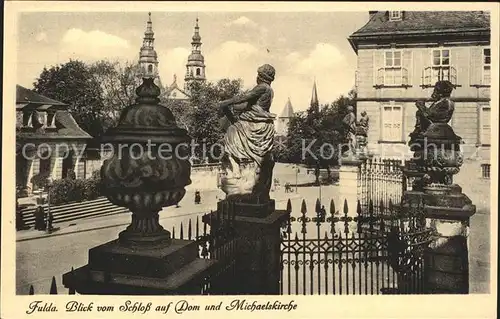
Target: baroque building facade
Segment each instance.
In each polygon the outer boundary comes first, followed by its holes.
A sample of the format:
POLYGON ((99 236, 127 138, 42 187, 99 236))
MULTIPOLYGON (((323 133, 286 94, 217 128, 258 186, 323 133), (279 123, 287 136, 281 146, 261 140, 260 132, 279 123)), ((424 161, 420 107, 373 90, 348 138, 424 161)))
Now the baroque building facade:
POLYGON ((409 133, 413 131, 415 124, 415 100, 429 100, 434 86, 438 80, 449 80, 453 85, 452 99, 455 103, 455 111, 450 124, 458 135, 462 137, 464 142, 462 148, 465 158, 472 162, 479 175, 489 179, 490 160, 491 128, 490 84, 491 79, 490 18, 488 13, 481 11, 413 11, 370 11, 368 22, 349 37, 349 41, 357 56, 356 88, 357 92, 357 113, 367 112, 371 122, 368 140, 370 152, 383 157, 408 156, 409 151, 407 146, 409 133))
POLYGON ((16 185, 22 196, 29 196, 36 188, 32 181, 33 176, 40 174, 49 177, 54 180, 65 178, 72 170, 77 178, 84 178, 86 166, 83 154, 87 143, 92 137, 82 129, 78 125, 68 110, 68 105, 41 95, 21 86, 17 85, 16 90, 16 185))

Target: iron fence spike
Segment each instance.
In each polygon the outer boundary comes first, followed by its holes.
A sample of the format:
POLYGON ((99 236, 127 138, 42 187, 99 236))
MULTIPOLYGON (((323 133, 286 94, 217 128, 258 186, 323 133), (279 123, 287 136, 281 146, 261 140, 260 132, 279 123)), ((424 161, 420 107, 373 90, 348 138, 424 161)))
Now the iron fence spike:
POLYGON ((53 295, 56 294, 57 296, 57 287, 55 277, 53 276, 52 278, 50 290, 49 294, 53 295))
POLYGON ((29 290, 29 295, 34 295, 34 289, 33 285, 30 285, 29 290))
POLYGON ((286 209, 287 213, 289 213, 293 210, 292 209, 291 199, 288 199, 286 209))
POLYGON ((304 216, 307 212, 307 209, 305 199, 302 200, 301 208, 301 212, 304 216))

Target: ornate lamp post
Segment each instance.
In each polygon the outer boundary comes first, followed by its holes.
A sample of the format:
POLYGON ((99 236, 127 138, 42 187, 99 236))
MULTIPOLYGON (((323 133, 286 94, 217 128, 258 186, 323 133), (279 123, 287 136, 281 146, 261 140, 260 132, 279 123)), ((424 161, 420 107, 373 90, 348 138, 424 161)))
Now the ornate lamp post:
POLYGON ((53 229, 52 224, 52 219, 53 219, 51 211, 50 202, 50 190, 53 181, 51 177, 49 176, 46 181, 47 193, 47 210, 48 208, 47 216, 46 231, 47 233, 51 233, 53 229))

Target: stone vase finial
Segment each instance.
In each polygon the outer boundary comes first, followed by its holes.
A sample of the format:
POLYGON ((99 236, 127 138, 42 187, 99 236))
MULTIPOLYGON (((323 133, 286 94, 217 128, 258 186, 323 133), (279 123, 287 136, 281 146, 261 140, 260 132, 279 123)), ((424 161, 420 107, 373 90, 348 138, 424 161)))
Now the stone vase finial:
POLYGON ((118 125, 108 130, 100 142, 113 145, 113 154, 109 159, 105 160, 101 169, 101 177, 104 188, 104 194, 113 204, 131 209, 132 215, 132 222, 119 236, 121 242, 125 245, 155 245, 169 243, 171 238, 170 233, 160 225, 158 213, 165 207, 176 205, 185 196, 185 186, 190 184, 190 173, 191 165, 188 159, 188 147, 182 147, 183 143, 187 146, 191 140, 186 131, 177 126, 172 112, 167 108, 159 104, 160 88, 154 84, 153 79, 144 78, 142 83, 136 90, 137 97, 136 103, 127 107, 122 113, 118 125))

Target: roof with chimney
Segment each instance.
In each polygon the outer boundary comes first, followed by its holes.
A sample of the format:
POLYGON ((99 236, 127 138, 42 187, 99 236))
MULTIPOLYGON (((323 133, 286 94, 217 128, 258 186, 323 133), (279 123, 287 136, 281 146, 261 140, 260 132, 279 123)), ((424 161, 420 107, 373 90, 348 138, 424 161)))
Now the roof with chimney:
POLYGON ((51 99, 19 85, 16 85, 16 128, 19 128, 16 134, 16 138, 22 139, 39 140, 68 139, 91 139, 92 137, 79 126, 71 114, 67 109, 68 105, 62 102, 51 99), (27 118, 31 118, 32 127, 27 127, 23 125, 27 118), (42 123, 45 121, 50 121, 49 113, 53 114, 53 123, 53 127, 49 127, 52 123, 42 123))
POLYGON ((489 36, 490 32, 490 16, 488 12, 482 11, 401 11, 401 19, 391 20, 389 16, 389 11, 370 11, 369 21, 362 27, 351 35, 349 39, 356 51, 356 41, 362 39, 386 37, 394 39, 400 36, 417 36, 421 37, 433 35, 455 34, 468 35, 480 35, 489 36))

